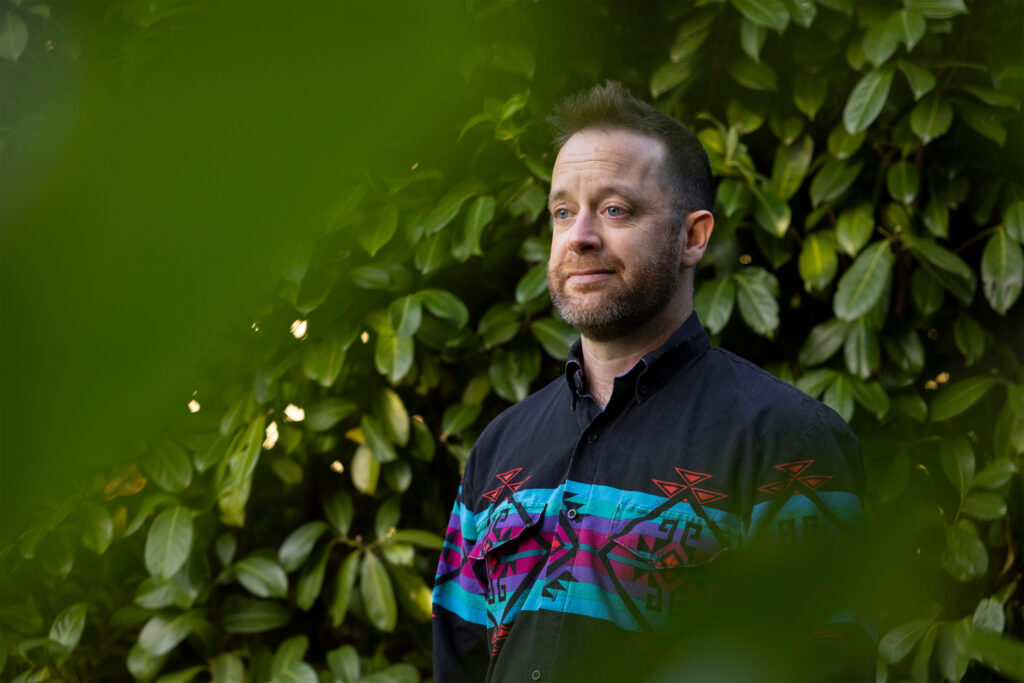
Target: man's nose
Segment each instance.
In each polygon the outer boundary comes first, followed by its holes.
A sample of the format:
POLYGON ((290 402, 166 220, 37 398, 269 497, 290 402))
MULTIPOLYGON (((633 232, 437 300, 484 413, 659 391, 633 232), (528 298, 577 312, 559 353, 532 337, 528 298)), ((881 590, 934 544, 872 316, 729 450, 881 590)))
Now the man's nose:
POLYGON ((588 211, 580 211, 570 230, 568 247, 572 252, 579 253, 594 250, 600 250, 602 243, 600 237, 597 216, 588 211))

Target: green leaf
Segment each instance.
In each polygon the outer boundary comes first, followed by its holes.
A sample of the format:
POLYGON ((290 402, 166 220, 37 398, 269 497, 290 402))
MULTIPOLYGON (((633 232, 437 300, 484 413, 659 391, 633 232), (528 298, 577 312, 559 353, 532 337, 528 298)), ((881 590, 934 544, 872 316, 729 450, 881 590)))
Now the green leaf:
POLYGON ((1003 497, 996 493, 989 491, 976 491, 969 494, 963 501, 960 508, 960 514, 979 520, 991 520, 998 519, 1007 514, 1007 504, 1003 497))
POLYGON ((965 618, 944 627, 940 632, 936 657, 938 668, 946 680, 959 683, 967 669, 970 660, 967 655, 967 641, 971 626, 965 618))
POLYGON ((742 14, 745 19, 756 25, 771 29, 781 34, 786 28, 789 22, 789 12, 783 0, 731 0, 731 4, 742 14))
POLYGON ((326 659, 331 672, 343 683, 357 683, 360 676, 360 664, 358 654, 354 647, 350 645, 346 645, 330 651, 326 654, 326 659))
POLYGON ((885 635, 879 643, 878 649, 879 655, 891 664, 899 663, 913 648, 924 635, 934 620, 913 620, 894 629, 885 635))
POLYGON ((374 456, 368 446, 359 446, 355 452, 351 465, 351 478, 356 489, 371 496, 376 491, 380 470, 380 461, 374 456))
POLYGON ((988 138, 1000 146, 1004 146, 1007 133, 994 110, 988 106, 965 101, 959 99, 955 101, 958 118, 963 121, 969 126, 983 136, 988 138))
POLYGON ((387 288, 390 284, 391 278, 388 271, 378 266, 372 265, 365 265, 349 271, 349 277, 357 286, 371 290, 387 288))
POLYGON ((1024 255, 1019 244, 1009 238, 1005 229, 999 229, 988 239, 982 258, 981 268, 983 288, 986 298, 994 310, 1001 315, 1005 315, 1019 297, 1024 280, 1024 255))
POLYGON ((831 383, 825 390, 821 400, 835 411, 847 422, 851 420, 854 410, 853 384, 849 379, 836 372, 831 383))
POLYGON ((815 175, 810 187, 810 195, 814 206, 816 207, 823 203, 840 197, 847 191, 859 175, 862 165, 861 163, 850 164, 844 161, 828 158, 815 175))
POLYGON ((163 675, 157 679, 156 683, 190 683, 198 674, 207 668, 204 666, 196 665, 176 672, 163 675))
POLYGON ((390 579, 383 564, 372 551, 364 551, 360 573, 360 593, 367 616, 371 624, 380 631, 389 632, 394 629, 397 617, 397 609, 394 593, 390 579))
POLYGON ((964 261, 954 253, 940 246, 933 239, 914 236, 905 231, 901 234, 902 240, 916 257, 921 265, 945 288, 966 304, 972 300, 976 284, 974 274, 964 261))
POLYGON ((693 64, 687 61, 674 62, 670 61, 661 65, 653 71, 650 79, 649 86, 652 96, 656 98, 684 83, 696 74, 693 64))
POLYGON ((940 459, 944 470, 948 478, 959 493, 962 500, 971 486, 975 470, 975 457, 971 443, 965 436, 957 436, 945 438, 940 441, 940 459))
POLYGON ((414 358, 414 343, 412 338, 400 338, 392 334, 378 334, 376 342, 374 360, 376 369, 393 384, 399 382, 408 372, 412 366, 414 358))
POLYGON ((873 329, 869 326, 866 317, 861 317, 850 324, 844 347, 844 356, 847 369, 851 375, 864 379, 870 376, 879 363, 880 352, 877 337, 873 329))
POLYGON ((358 239, 360 243, 370 256, 375 256, 378 251, 391 240, 397 230, 399 215, 398 207, 392 204, 382 208, 377 220, 372 227, 359 230, 358 239))
POLYGON ((287 608, 279 602, 249 598, 240 598, 232 595, 225 603, 222 613, 222 624, 225 631, 230 634, 246 634, 259 633, 275 629, 287 624, 290 619, 290 614, 287 608))
POLYGON ((856 378, 850 378, 854 400, 881 419, 889 412, 891 402, 884 388, 877 382, 863 382, 856 378))
POLYGON ((547 292, 548 285, 546 276, 547 270, 547 263, 538 263, 531 268, 519 281, 515 289, 515 298, 516 302, 521 304, 530 301, 547 292))
POLYGON ((422 307, 419 295, 411 294, 396 299, 389 305, 388 313, 391 326, 398 338, 410 338, 417 332, 422 318, 422 307))
POLYGON ((794 22, 803 27, 809 29, 813 23, 817 13, 817 7, 814 0, 787 0, 787 6, 794 22))
POLYGON ((140 632, 138 638, 138 646, 151 656, 158 657, 168 653, 172 650, 188 636, 201 620, 201 615, 199 611, 190 611, 171 618, 161 615, 153 616, 145 625, 140 632))
POLYGON ((424 222, 424 234, 428 236, 438 232, 454 219, 465 201, 478 194, 482 188, 479 182, 472 180, 466 180, 455 185, 444 194, 424 222))
POLYGON ((887 99, 892 82, 894 73, 891 66, 873 70, 864 75, 853 89, 845 106, 843 114, 843 122, 848 132, 852 134, 865 130, 873 123, 880 113, 887 99))
POLYGON ((931 19, 947 19, 960 14, 966 14, 968 11, 963 0, 910 0, 907 5, 908 9, 920 11, 924 17, 931 19))
POLYGON ((792 89, 794 103, 798 110, 806 115, 808 119, 813 120, 826 99, 828 82, 826 78, 801 69, 794 78, 792 89))
POLYGON ((872 206, 868 202, 863 202, 851 209, 845 210, 840 214, 836 224, 836 236, 839 247, 846 253, 855 257, 860 250, 869 240, 875 229, 875 221, 872 206))
POLYGON ((946 544, 941 556, 944 567, 949 574, 959 581, 966 582, 976 579, 984 575, 988 568, 989 560, 987 551, 984 544, 978 536, 976 528, 967 520, 962 520, 956 525, 950 525, 945 527, 945 536, 946 544))
POLYGON ((534 53, 525 46, 513 43, 500 42, 493 45, 493 51, 492 62, 495 66, 511 73, 524 76, 528 79, 532 79, 535 71, 535 62, 534 53))
POLYGON ((837 317, 846 321, 853 321, 867 313, 887 289, 892 273, 894 259, 889 243, 885 240, 880 240, 863 250, 839 281, 833 301, 833 307, 837 317))
POLYGON ((49 633, 49 638, 63 646, 69 652, 77 646, 81 638, 86 623, 87 607, 85 603, 75 603, 59 613, 52 623, 49 633))
POLYGON ((927 405, 921 397, 915 395, 913 396, 897 396, 892 399, 892 404, 895 411, 908 417, 918 423, 923 423, 927 418, 927 405))
POLYGON ((323 508, 325 516, 333 528, 342 536, 346 536, 350 527, 353 513, 353 503, 350 494, 346 491, 342 490, 323 498, 323 508))
POLYGON ((437 317, 455 322, 459 328, 463 327, 467 324, 469 317, 468 309, 459 298, 450 292, 442 289, 426 289, 419 292, 418 295, 426 309, 437 317))
POLYGON ((993 489, 1001 487, 1018 471, 1016 464, 1006 456, 995 459, 978 474, 974 478, 972 485, 977 488, 982 488, 993 489))
POLYGON ((324 223, 329 229, 341 227, 350 224, 356 215, 356 211, 366 194, 368 186, 360 184, 356 186, 345 196, 334 201, 324 216, 324 223))
POLYGON ((751 90, 758 91, 778 91, 778 77, 773 68, 766 63, 754 61, 744 55, 736 57, 726 64, 726 70, 737 83, 751 90))
POLYGON ((799 389, 813 398, 817 398, 833 380, 837 372, 827 369, 817 369, 805 373, 798 378, 795 384, 799 389))
POLYGON ((83 504, 82 509, 82 541, 84 546, 98 555, 102 555, 110 545, 113 539, 114 531, 113 521, 105 506, 90 501, 83 504))
POLYGON ((844 343, 850 323, 834 318, 813 327, 798 354, 798 362, 804 366, 811 366, 819 364, 831 358, 844 343))
POLYGON ((217 486, 218 504, 223 522, 233 526, 244 526, 245 508, 251 489, 253 473, 257 464, 263 441, 265 428, 265 416, 260 415, 242 432, 236 435, 228 449, 229 455, 219 464, 217 472, 217 486))
POLYGON ((225 652, 218 655, 210 661, 210 671, 212 678, 212 683, 244 683, 244 666, 240 658, 234 654, 225 652))
POLYGON ((529 394, 530 384, 537 375, 540 368, 540 357, 536 350, 514 350, 498 349, 492 355, 489 371, 489 378, 496 393, 510 402, 517 402, 524 399, 529 394))
POLYGON ((384 430, 386 438, 390 441, 400 446, 407 446, 410 435, 410 420, 407 409, 398 394, 386 387, 380 391, 375 392, 373 410, 384 430))
POLYGON ((579 337, 579 333, 565 322, 551 317, 545 317, 530 322, 530 329, 532 333, 547 353, 557 360, 565 361, 570 347, 579 337))
POLYGON ((893 54, 899 45, 900 39, 899 27, 891 21, 882 21, 870 27, 866 32, 863 39, 863 47, 864 55, 871 64, 878 67, 885 63, 893 54))
POLYGON ((406 543, 432 550, 441 550, 443 546, 443 539, 439 536, 431 532, 419 530, 399 530, 389 536, 387 540, 390 543, 406 543))
POLYGON ((959 84, 959 89, 972 95, 985 104, 996 107, 1009 108, 1019 110, 1020 106, 1020 99, 1012 94, 1003 90, 998 90, 977 85, 969 84, 959 84))
POLYGON ((988 667, 1008 678, 1015 678, 1019 680, 1024 677, 1024 645, 1017 639, 986 630, 973 629, 967 639, 967 646, 974 656, 988 667))
POLYGON ((470 426, 475 422, 481 411, 482 406, 479 404, 469 404, 458 402, 450 405, 445 409, 442 419, 442 432, 441 436, 442 440, 446 439, 452 434, 458 433, 470 426))
POLYGON ((750 186, 756 200, 754 210, 754 215, 757 222, 763 229, 773 236, 779 237, 784 236, 789 227, 791 218, 791 211, 789 205, 770 188, 759 188, 755 186, 750 186))
POLYGON ((293 571, 302 565, 310 555, 317 541, 328 529, 327 523, 318 520, 305 523, 291 532, 282 544, 278 552, 278 561, 286 572, 293 571))
POLYGON ((432 600, 431 591, 415 570, 388 562, 387 569, 394 581, 396 595, 403 609, 404 615, 411 616, 415 621, 426 622, 430 621, 432 614, 432 600))
POLYGON ((1005 210, 1002 217, 1005 230, 1008 235, 1015 241, 1019 243, 1024 242, 1024 200, 1017 200, 1010 204, 1005 210))
POLYGON ((780 144, 776 149, 772 173, 772 187, 782 200, 789 200, 797 191, 805 178, 813 156, 814 143, 810 136, 804 136, 802 142, 789 145, 780 144))
POLYGON ((900 60, 897 62, 897 66, 904 75, 914 95, 914 100, 919 100, 936 86, 936 79, 932 72, 926 69, 911 63, 900 60))
POLYGON ((466 221, 463 227, 461 236, 452 244, 452 255, 460 261, 464 261, 471 256, 483 256, 483 252, 480 248, 480 240, 483 235, 483 229, 495 218, 495 197, 479 197, 472 201, 466 211, 466 221))
POLYGON ((724 211, 726 218, 729 218, 739 211, 748 208, 752 195, 746 184, 733 179, 725 178, 718 183, 716 194, 716 202, 724 211))
POLYGON ((836 254, 837 246, 835 236, 830 232, 814 232, 807 236, 802 247, 798 261, 798 268, 805 287, 809 291, 821 291, 825 289, 835 276, 838 268, 838 260, 836 254))
POLYGON ((385 434, 379 422, 372 415, 364 414, 360 423, 360 427, 366 445, 375 459, 382 464, 395 461, 397 457, 394 447, 385 434))
POLYGON ((910 126, 913 132, 921 138, 926 143, 943 135, 949 130, 953 119, 953 109, 951 104, 936 93, 932 93, 919 102, 912 111, 910 117, 910 126))
POLYGON ((271 559, 255 555, 251 555, 233 565, 234 573, 240 583, 255 596, 263 598, 287 598, 288 581, 285 572, 279 564, 271 559))
POLYGON ((839 160, 844 160, 850 158, 861 146, 866 137, 866 131, 861 131, 851 135, 846 129, 844 125, 840 123, 833 128, 828 137, 827 144, 830 154, 839 160))
POLYGON ((779 325, 777 295, 779 290, 776 278, 762 268, 750 267, 733 274, 737 284, 736 298, 740 313, 747 325, 758 334, 771 338, 779 325))
POLYGON ((153 576, 160 580, 167 580, 181 568, 187 559, 192 547, 194 532, 191 511, 183 506, 173 506, 165 509, 158 515, 151 526, 146 540, 144 556, 147 569, 153 576))
POLYGON ((918 191, 920 182, 919 175, 915 166, 907 161, 902 161, 891 166, 887 171, 886 180, 889 193, 896 201, 909 205, 913 203, 918 191))
POLYGON ((923 219, 925 225, 930 233, 935 237, 944 238, 948 238, 949 220, 949 212, 947 208, 933 198, 929 201, 924 210, 923 219))
POLYGON ((893 14, 888 21, 893 24, 901 40, 909 53, 915 46, 925 34, 927 26, 925 18, 922 12, 916 9, 904 9, 893 14))
POLYGON ((936 637, 939 631, 939 625, 933 623, 926 632, 924 636, 921 640, 914 657, 911 666, 911 677, 912 683, 928 683, 929 679, 929 666, 933 651, 936 637))
POLYGON ((741 18, 740 29, 740 43, 743 50, 750 58, 756 61, 760 61, 760 53, 767 35, 765 27, 751 22, 745 18, 741 18))
POLYGON ((489 349, 507 342, 513 338, 522 326, 519 312, 510 304, 502 302, 491 306, 485 313, 478 324, 478 333, 481 337, 485 348, 489 349))
POLYGON ((985 348, 985 338, 983 328, 972 318, 966 314, 959 317, 954 325, 954 339, 957 347, 964 356, 966 365, 969 366, 976 362, 983 356, 985 348))
POLYGON ((997 378, 982 375, 973 377, 957 382, 949 384, 939 391, 930 404, 931 422, 937 422, 951 418, 967 410, 976 403, 993 387, 998 383, 997 378))
POLYGON ((190 485, 193 472, 191 460, 187 452, 177 444, 171 441, 166 441, 155 447, 149 457, 142 461, 142 466, 144 471, 152 481, 165 490, 171 493, 179 493, 190 485))
POLYGON ((415 246, 413 263, 420 272, 427 275, 439 269, 448 259, 451 246, 451 239, 448 232, 441 232, 427 237, 415 246))
POLYGON ((305 423, 308 428, 314 431, 320 432, 329 430, 342 420, 357 412, 359 408, 357 404, 351 400, 329 397, 310 405, 306 410, 305 423))
POLYGON ((726 325, 731 317, 734 305, 735 295, 735 283, 732 278, 726 277, 703 282, 697 290, 694 300, 694 308, 707 330, 712 334, 718 334, 726 325))
POLYGON ((318 683, 317 673, 307 664, 303 660, 309 645, 308 638, 303 635, 297 635, 289 638, 282 643, 275 654, 271 667, 271 674, 272 680, 278 683, 318 683))
POLYGON ((27 46, 29 36, 27 27, 23 20, 15 11, 7 10, 0 22, 0 57, 16 63, 27 46))
POLYGON ((342 624, 347 613, 351 595, 355 582, 359 565, 360 551, 352 551, 344 560, 336 576, 334 592, 329 610, 332 627, 336 629, 342 624))
POLYGON ((218 537, 215 543, 215 552, 222 565, 225 567, 229 566, 232 562, 237 549, 237 541, 233 535, 229 532, 225 532, 218 537))

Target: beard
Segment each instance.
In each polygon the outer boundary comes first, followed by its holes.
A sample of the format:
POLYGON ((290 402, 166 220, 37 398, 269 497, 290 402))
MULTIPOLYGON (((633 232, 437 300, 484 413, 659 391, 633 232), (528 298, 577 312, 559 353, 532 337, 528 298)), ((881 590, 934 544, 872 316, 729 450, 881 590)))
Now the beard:
POLYGON ((682 276, 679 266, 679 249, 669 242, 658 254, 634 264, 624 275, 623 262, 615 257, 594 257, 592 261, 584 257, 570 258, 556 268, 549 267, 547 276, 552 303, 562 318, 584 336, 595 341, 608 341, 629 336, 664 310, 674 296, 682 276), (572 292, 568 291, 568 272, 581 269, 612 269, 619 280, 572 285, 572 292), (603 295, 585 300, 584 294, 602 290, 603 295))

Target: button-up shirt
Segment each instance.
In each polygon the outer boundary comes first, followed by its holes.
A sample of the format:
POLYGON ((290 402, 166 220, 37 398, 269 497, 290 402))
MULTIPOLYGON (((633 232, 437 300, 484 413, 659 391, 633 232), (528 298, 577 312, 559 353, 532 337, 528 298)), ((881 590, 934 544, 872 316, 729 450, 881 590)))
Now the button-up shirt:
POLYGON ((743 359, 712 345, 694 313, 664 345, 642 357, 630 371, 616 378, 608 404, 603 408, 585 393, 580 342, 573 345, 563 376, 502 413, 482 433, 471 452, 444 541, 433 593, 435 680, 578 680, 582 665, 602 661, 601 643, 641 641, 675 618, 686 617, 688 597, 700 589, 715 559, 760 537, 791 545, 825 529, 841 529, 861 520, 863 476, 856 438, 836 412, 743 359))

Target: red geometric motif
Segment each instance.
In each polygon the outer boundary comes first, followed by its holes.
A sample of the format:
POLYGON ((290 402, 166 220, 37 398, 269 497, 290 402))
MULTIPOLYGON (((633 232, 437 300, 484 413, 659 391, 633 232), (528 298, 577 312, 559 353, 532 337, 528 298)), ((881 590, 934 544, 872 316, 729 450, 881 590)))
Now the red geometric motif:
POLYGON ((721 493, 695 487, 694 485, 712 477, 712 475, 692 471, 676 467, 676 472, 682 478, 682 483, 665 481, 657 479, 651 479, 664 493, 668 498, 672 498, 683 492, 688 490, 692 492, 700 504, 705 504, 727 498, 728 494, 721 493))
POLYGON ((510 626, 504 625, 503 624, 496 627, 492 630, 490 641, 492 649, 491 654, 493 656, 497 656, 510 632, 510 626))
POLYGON ((497 475, 497 477, 503 484, 497 488, 486 492, 482 495, 493 502, 497 502, 502 495, 506 488, 510 494, 519 490, 522 486, 530 477, 530 475, 518 482, 511 481, 524 469, 520 467, 497 475))
POLYGON ((830 475, 801 475, 814 461, 809 459, 776 465, 774 469, 778 469, 789 475, 789 479, 784 479, 760 486, 757 490, 775 495, 785 492, 797 481, 812 492, 834 476, 830 475))

